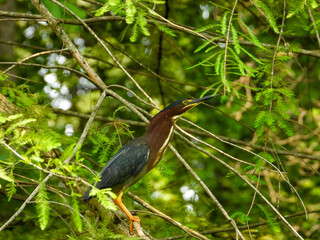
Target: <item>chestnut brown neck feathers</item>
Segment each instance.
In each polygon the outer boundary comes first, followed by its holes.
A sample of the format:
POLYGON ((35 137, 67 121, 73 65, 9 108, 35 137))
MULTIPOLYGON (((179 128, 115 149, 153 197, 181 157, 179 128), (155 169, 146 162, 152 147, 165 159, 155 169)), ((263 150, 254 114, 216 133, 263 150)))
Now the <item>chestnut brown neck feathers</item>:
POLYGON ((150 170, 157 165, 166 149, 168 144, 169 144, 171 138, 174 131, 174 116, 171 116, 169 111, 165 111, 167 112, 161 112, 159 113, 151 120, 147 130, 146 137, 149 147, 150 152, 149 153, 149 159, 157 159, 147 168, 150 170))

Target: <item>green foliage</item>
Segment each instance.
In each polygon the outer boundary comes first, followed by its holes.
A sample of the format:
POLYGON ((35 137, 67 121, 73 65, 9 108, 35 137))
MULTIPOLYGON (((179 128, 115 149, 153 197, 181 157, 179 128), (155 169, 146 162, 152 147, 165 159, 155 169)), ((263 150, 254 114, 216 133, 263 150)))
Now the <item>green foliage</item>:
MULTIPOLYGON (((109 44, 114 57, 133 77, 140 86, 160 107, 182 98, 219 94, 221 98, 213 99, 187 113, 186 118, 228 141, 240 146, 246 146, 245 151, 193 130, 196 137, 242 161, 236 163, 208 148, 211 153, 239 171, 247 179, 269 200, 273 190, 280 190, 279 209, 282 215, 298 213, 302 210, 291 189, 267 161, 278 167, 297 190, 309 210, 319 208, 319 171, 316 158, 320 148, 318 139, 320 114, 319 99, 320 88, 317 82, 319 74, 317 31, 320 21, 317 0, 306 1, 286 0, 286 15, 282 17, 284 1, 246 1, 244 5, 230 1, 203 2, 186 0, 168 2, 141 0, 107 0, 100 6, 98 2, 70 0, 64 4, 82 19, 95 9, 97 16, 108 15, 109 19, 86 19, 95 33, 109 44), (278 45, 280 26, 283 31, 278 45), (151 71, 156 72, 161 78, 155 77, 151 71), (253 155, 247 151, 252 151, 262 158, 253 155), (285 16, 284 26, 279 25, 285 16)), ((50 26, 38 21, 25 21, 15 21, 15 36, 12 60, 17 62, 28 57, 27 63, 41 63, 44 67, 16 65, 9 78, 0 72, 0 109, 2 95, 17 107, 14 113, 0 115, 0 139, 10 146, 0 145, 1 218, 3 223, 12 216, 39 183, 39 172, 51 171, 55 174, 37 196, 36 211, 30 203, 7 229, 0 232, 0 239, 52 239, 126 239, 113 233, 113 224, 83 203, 78 188, 86 188, 79 182, 90 179, 118 150, 131 136, 132 129, 137 137, 146 132, 138 117, 129 109, 121 111, 122 102, 108 95, 99 111, 99 115, 114 118, 105 125, 102 118, 94 122, 84 143, 77 149, 75 157, 67 164, 62 163, 70 156, 87 120, 86 116, 95 105, 97 90, 91 93, 81 77, 70 69, 83 71, 71 55, 57 50, 67 46, 58 39, 50 26), (55 101, 62 98, 72 103, 68 112, 53 108, 55 101), (74 131, 73 138, 64 134, 66 124, 72 124, 74 131), (115 116, 133 121, 132 127, 118 121, 115 116), (57 85, 51 83, 48 74, 56 76, 57 85), (57 61, 57 56, 66 58, 66 62, 57 61)), ((200 185, 179 162, 171 151, 166 151, 162 162, 129 190, 183 224, 199 231, 231 227, 200 185), (188 197, 193 190, 197 196, 191 202, 188 197)), ((251 239, 291 239, 293 236, 286 227, 280 230, 273 210, 268 208, 261 198, 253 198, 253 191, 242 179, 219 163, 174 137, 171 142, 218 199, 237 224, 256 224, 267 218, 269 224, 251 230, 251 239), (252 207, 248 217, 247 210, 258 201, 261 207, 252 207)), ((146 116, 154 111, 128 92, 127 87, 143 100, 147 99, 114 63, 89 33, 79 26, 75 28, 69 24, 70 15, 51 1, 44 0, 45 5, 55 17, 69 19, 60 25, 110 89, 133 104, 146 116)), ((185 234, 185 238, 190 237, 181 230, 153 215, 145 213, 143 207, 130 200, 124 195, 123 200, 127 207, 140 217, 143 229, 155 239, 166 239, 185 234)), ((303 238, 319 239, 316 228, 319 224, 319 213, 312 213, 307 220, 298 216, 293 220, 303 238)), ((109 198, 114 198, 110 190, 94 192, 93 193, 108 210, 115 209, 109 198)), ((19 1, 19 12, 39 14, 29 1, 19 1)), ((222 232, 208 238, 234 239, 234 232, 222 232)), ((178 125, 190 127, 181 120, 178 125)))
MULTIPOLYGON (((37 195, 36 196, 36 210, 38 215, 40 227, 42 231, 43 230, 47 227, 49 221, 50 209, 50 204, 48 200, 48 195, 47 193, 45 184, 41 183, 40 184, 40 188, 37 195)), ((42 178, 40 178, 40 183, 42 180, 42 178)))
MULTIPOLYGON (((151 10, 140 3, 144 1, 122 0, 110 0, 105 3, 102 7, 95 11, 94 11, 96 16, 102 16, 107 12, 112 11, 116 15, 118 14, 126 17, 126 23, 131 26, 132 26, 131 31, 130 38, 129 38, 131 42, 136 42, 140 32, 145 36, 150 36, 150 33, 147 27, 148 23, 147 22, 147 15, 146 9, 151 10)), ((167 33, 168 35, 175 36, 175 34, 168 28, 162 25, 156 23, 156 25, 160 31, 167 33)), ((149 3, 154 4, 163 4, 164 1, 149 1, 149 3)), ((127 32, 127 28, 122 34, 121 38, 122 40, 127 32)))
POLYGON ((24 118, 24 114, 17 114, 6 117, 2 116, 0 121, 3 123, 10 122, 10 126, 4 131, 4 135, 13 135, 12 140, 12 144, 16 144, 17 147, 28 145, 29 147, 28 151, 25 152, 25 157, 37 162, 43 162, 43 160, 40 156, 42 152, 46 152, 50 151, 55 148, 58 148, 61 144, 59 140, 60 135, 53 131, 49 129, 45 131, 38 131, 26 130, 25 128, 28 124, 28 128, 32 128, 34 125, 30 124, 36 122, 36 119, 32 119, 24 118))
POLYGON ((109 210, 110 210, 114 211, 118 209, 117 208, 110 200, 107 196, 108 196, 114 199, 115 198, 117 197, 111 190, 110 188, 103 189, 101 190, 94 187, 93 187, 90 192, 89 195, 92 196, 96 196, 99 202, 100 203, 101 203, 103 207, 109 210))
POLYGON ((1 88, 0 89, 0 93, 7 97, 8 100, 13 103, 17 106, 22 108, 24 109, 28 109, 35 104, 37 104, 39 99, 39 94, 29 94, 29 86, 26 84, 22 84, 18 86, 16 86, 14 82, 8 80, 6 79, 8 78, 3 76, 0 80, 0 84, 1 88))
POLYGON ((126 16, 126 20, 127 24, 132 24, 134 21, 135 15, 137 12, 137 11, 134 5, 132 0, 126 0, 125 2, 126 16))
POLYGON ((225 35, 227 31, 228 25, 227 20, 228 22, 228 15, 231 14, 227 11, 226 11, 223 16, 222 18, 221 25, 221 32, 224 36, 225 35))
POLYGON ((135 42, 137 41, 139 32, 138 31, 138 22, 136 21, 133 25, 131 33, 130 40, 131 42, 135 42))
POLYGON ((242 212, 237 212, 233 213, 230 217, 233 219, 237 219, 243 224, 245 224, 251 220, 251 218, 244 213, 242 212))
POLYGON ((272 88, 269 88, 265 90, 260 92, 256 96, 256 101, 261 101, 264 106, 270 106, 272 103, 272 110, 266 111, 267 110, 260 111, 257 115, 255 122, 255 128, 257 128, 257 132, 259 136, 269 129, 276 131, 278 127, 283 130, 288 136, 292 136, 294 134, 291 125, 286 121, 290 118, 290 114, 298 114, 297 107, 297 102, 292 91, 286 88, 280 88, 276 89, 272 88))
MULTIPOLYGON (((262 61, 257 57, 252 54, 240 44, 239 40, 239 36, 244 36, 250 41, 261 49, 265 50, 261 43, 249 27, 244 23, 242 19, 238 19, 239 25, 239 29, 244 29, 240 26, 244 26, 248 33, 250 37, 247 37, 247 34, 242 32, 237 29, 235 18, 230 24, 230 28, 232 40, 234 48, 232 49, 228 43, 227 53, 223 50, 218 49, 219 44, 214 44, 213 46, 209 46, 216 40, 221 38, 222 36, 218 36, 204 42, 199 46, 195 49, 194 53, 198 53, 205 49, 205 52, 211 54, 200 62, 187 69, 190 69, 201 66, 206 67, 214 67, 214 73, 219 76, 221 82, 227 91, 227 92, 231 92, 230 82, 230 78, 234 78, 232 76, 247 75, 254 77, 256 73, 256 70, 248 65, 242 56, 241 52, 243 52, 256 62, 262 65, 262 61), (224 63, 226 53, 226 70, 225 67, 225 63, 224 63)), ((222 35, 226 35, 226 30, 227 32, 229 22, 228 19, 229 11, 225 11, 220 24, 220 32, 222 35)), ((219 25, 209 25, 204 28, 215 28, 219 26, 219 25)), ((219 29, 217 28, 216 31, 219 31, 219 29)), ((220 47, 224 47, 222 44, 220 47)))
POLYGON ((83 228, 82 220, 80 214, 79 202, 77 201, 76 194, 73 194, 72 203, 72 208, 73 208, 71 216, 72 216, 72 219, 78 231, 81 232, 83 228))
POLYGON ((290 124, 283 119, 283 117, 275 112, 269 111, 260 111, 257 116, 255 122, 255 128, 257 128, 257 133, 260 137, 261 136, 269 129, 273 131, 276 131, 278 127, 283 130, 288 136, 292 136, 293 134, 292 128, 290 124))
MULTIPOLYGON (((260 48, 265 49, 262 45, 258 38, 256 36, 253 32, 250 27, 246 25, 242 19, 240 18, 241 19, 237 19, 239 20, 241 25, 244 26, 249 34, 250 38, 248 39, 253 43, 260 48)), ((247 34, 240 34, 243 36, 247 38, 248 38, 247 34)))
POLYGON ((153 22, 155 25, 160 31, 165 33, 169 35, 169 36, 176 37, 177 35, 169 28, 163 25, 158 23, 159 22, 154 21, 153 22))
POLYGON ((170 177, 174 175, 175 173, 176 172, 165 163, 162 161, 160 161, 158 165, 157 166, 157 167, 160 171, 161 175, 165 177, 170 177))
POLYGON ((106 219, 98 224, 98 227, 96 221, 89 218, 86 224, 86 227, 89 233, 87 237, 86 235, 86 239, 110 239, 137 239, 134 237, 126 237, 120 234, 116 234, 106 227, 104 227, 108 225, 109 219, 106 219))
POLYGON ((232 36, 233 42, 235 50, 237 54, 240 54, 241 50, 241 47, 238 40, 238 35, 236 30, 234 26, 232 25, 231 24, 232 36))
POLYGON ((266 207, 261 204, 256 204, 259 208, 264 214, 267 222, 270 227, 273 231, 277 233, 281 232, 280 226, 278 222, 274 218, 272 213, 266 209, 266 207))
POLYGON ((123 14, 124 12, 122 8, 123 8, 123 1, 119 0, 109 0, 111 1, 107 1, 102 7, 95 11, 95 16, 101 16, 105 14, 106 12, 113 11, 115 15, 116 14, 123 14))
POLYGON ((260 64, 263 64, 261 60, 260 62, 260 59, 259 59, 246 50, 245 48, 241 47, 240 47, 243 52, 245 53, 256 62, 260 64))
POLYGON ((17 191, 16 189, 16 185, 15 181, 13 181, 9 182, 6 186, 6 190, 8 199, 8 201, 10 201, 12 197, 16 192, 17 191))
MULTIPOLYGON (((120 135, 124 135, 131 136, 132 132, 128 130, 129 126, 124 123, 114 122, 114 124, 109 124, 105 125, 102 129, 96 129, 91 131, 89 135, 89 139, 93 145, 92 154, 98 154, 98 162, 104 165, 108 159, 109 159, 121 148, 122 144, 120 137, 120 135)), ((117 109, 114 114, 119 110, 121 110, 117 109)))
MULTIPOLYGON (((195 49, 194 52, 195 53, 199 52, 204 49, 216 39, 217 38, 214 38, 210 39, 208 42, 208 40, 203 42, 203 44, 202 44, 195 49)), ((214 45, 215 47, 218 45, 214 45)))
POLYGON ((270 25, 273 29, 275 33, 279 33, 279 30, 277 26, 275 18, 272 12, 265 2, 258 0, 254 0, 254 4, 255 3, 257 7, 262 8, 266 16, 266 18, 270 25))
POLYGON ((111 134, 109 133, 111 125, 106 125, 103 129, 99 129, 90 132, 89 138, 93 145, 92 153, 94 154, 98 153, 98 159, 99 163, 104 164, 105 164, 106 160, 111 158, 110 157, 112 156, 120 149, 121 145, 118 145, 118 135, 116 131, 113 131, 111 134))
POLYGON ((270 153, 266 152, 262 152, 257 155, 261 156, 261 158, 257 157, 258 156, 255 156, 256 166, 255 171, 256 173, 260 173, 262 169, 266 164, 265 160, 262 159, 264 159, 268 160, 271 164, 272 163, 275 161, 273 156, 270 153))
POLYGON ((14 181, 11 177, 7 175, 4 169, 0 166, 0 178, 9 182, 14 182, 14 181))
POLYGON ((307 0, 298 0, 300 1, 295 1, 289 2, 289 9, 290 9, 287 15, 287 19, 288 18, 294 17, 293 16, 298 14, 305 10, 305 8, 307 4, 307 0))

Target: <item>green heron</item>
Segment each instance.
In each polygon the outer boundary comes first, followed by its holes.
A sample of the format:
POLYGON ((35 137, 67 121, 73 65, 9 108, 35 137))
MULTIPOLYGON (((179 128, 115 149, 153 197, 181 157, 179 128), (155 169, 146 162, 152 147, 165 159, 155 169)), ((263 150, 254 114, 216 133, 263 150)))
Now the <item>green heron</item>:
MULTIPOLYGON (((185 112, 199 104, 203 101, 211 98, 213 96, 207 96, 199 99, 185 99, 174 102, 165 108, 152 118, 148 126, 145 136, 132 140, 121 148, 108 162, 99 175, 101 179, 96 183, 95 181, 92 185, 99 189, 111 188, 114 193, 119 194, 117 198, 112 201, 127 215, 130 221, 130 233, 133 229, 133 221, 140 223, 140 218, 132 215, 130 212, 122 202, 122 197, 126 189, 137 182, 139 180, 147 173, 157 165, 166 149, 174 131, 174 122, 185 112)), ((92 197, 89 193, 92 188, 90 186, 83 196, 83 201, 88 202, 92 197)))

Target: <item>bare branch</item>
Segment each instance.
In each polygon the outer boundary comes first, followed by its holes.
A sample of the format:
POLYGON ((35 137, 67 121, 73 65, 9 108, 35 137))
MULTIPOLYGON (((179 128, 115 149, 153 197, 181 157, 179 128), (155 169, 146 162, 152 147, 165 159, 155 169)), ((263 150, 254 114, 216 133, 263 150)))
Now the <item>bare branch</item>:
POLYGON ((233 219, 231 219, 227 212, 217 199, 209 189, 206 185, 200 178, 193 170, 189 165, 172 145, 170 143, 169 147, 178 158, 179 160, 186 168, 192 175, 202 187, 209 196, 217 206, 222 213, 226 218, 232 225, 234 228, 236 232, 236 235, 241 237, 241 239, 245 239, 244 238, 242 234, 239 230, 236 223, 233 219))
POLYGON ((320 38, 318 29, 316 23, 312 14, 310 6, 307 7, 307 8, 309 16, 315 31, 317 40, 318 41, 319 49, 320 47, 320 38))
POLYGON ((163 213, 146 202, 137 196, 133 194, 130 192, 128 192, 127 195, 134 200, 139 203, 145 208, 156 214, 158 216, 169 222, 174 225, 181 229, 187 233, 191 236, 195 237, 195 238, 208 240, 209 239, 205 236, 183 225, 179 222, 178 222, 169 216, 163 213))
MULTIPOLYGON (((209 38, 216 37, 216 34, 208 31, 205 32, 205 35, 199 35, 195 32, 196 28, 185 26, 181 24, 173 23, 171 24, 167 22, 162 21, 159 18, 157 24, 163 25, 177 31, 183 32, 198 37, 205 38, 203 39, 209 38)), ((112 16, 101 16, 103 17, 98 17, 86 19, 82 20, 86 23, 92 23, 108 21, 125 21, 126 17, 112 16)), ((307 55, 315 57, 320 58, 320 53, 316 51, 305 49, 301 49, 297 51, 293 51, 294 53, 299 54, 307 55)), ((56 22, 57 24, 60 23, 78 25, 82 24, 78 20, 70 19, 60 19, 52 17, 56 22)), ((250 41, 244 40, 238 40, 239 44, 246 46, 256 47, 256 45, 250 41)), ((43 21, 43 20, 47 21, 47 19, 39 18, 40 15, 30 14, 28 18, 34 21, 43 21)), ((272 49, 276 48, 276 45, 265 43, 261 43, 262 46, 266 48, 272 49)), ((6 16, 10 14, 19 15, 19 13, 10 12, 4 11, 0 11, 0 16, 6 16)), ((220 39, 215 39, 215 42, 224 43, 227 41, 223 38, 218 38, 220 39)), ((154 24, 154 20, 147 19, 148 24, 154 24)), ((286 46, 281 46, 281 49, 286 50, 289 48, 286 46)), ((233 41, 229 39, 228 43, 233 43, 233 41)), ((42 47, 38 49, 44 50, 42 47)), ((2 42, 5 43, 7 42, 2 42)))
MULTIPOLYGON (((228 232, 230 232, 234 230, 234 228, 230 227, 231 228, 217 229, 216 229, 204 231, 200 232, 203 234, 209 234, 213 236, 214 236, 219 233, 228 232)), ((261 226, 266 225, 269 223, 266 221, 263 222, 250 224, 249 227, 252 228, 258 227, 261 226)), ((180 235, 178 236, 173 236, 173 237, 158 239, 161 240, 171 240, 180 239, 185 237, 185 235, 180 235)), ((300 212, 302 213, 298 213, 290 215, 286 215, 283 217, 288 218, 292 218, 300 216, 305 215, 305 212, 300 212)), ((313 211, 308 211, 308 214, 317 213, 319 213, 320 211, 320 210, 315 210, 313 211)), ((243 225, 238 227, 240 229, 247 229, 248 226, 247 225, 243 225)), ((276 221, 279 221, 279 218, 277 218, 276 221)))
POLYGON ((219 158, 203 149, 187 139, 183 136, 182 135, 177 133, 179 137, 183 139, 188 142, 189 146, 190 145, 201 152, 214 159, 222 165, 233 172, 241 178, 244 182, 248 184, 248 186, 254 190, 263 200, 278 216, 285 224, 291 231, 297 237, 302 240, 304 239, 300 236, 300 235, 293 227, 283 216, 270 202, 256 187, 251 184, 252 183, 238 171, 234 168, 219 158))
MULTIPOLYGON (((96 114, 100 107, 106 95, 106 92, 103 92, 91 115, 83 131, 81 136, 73 150, 72 155, 69 156, 62 164, 66 164, 70 162, 76 153, 78 149, 78 147, 82 144, 85 139, 90 128, 94 118, 95 118, 96 114)), ((13 215, 10 219, 5 222, 0 228, 0 232, 6 228, 23 210, 29 202, 30 202, 40 189, 42 185, 47 183, 46 182, 55 175, 52 172, 46 176, 28 197, 20 207, 13 215)))

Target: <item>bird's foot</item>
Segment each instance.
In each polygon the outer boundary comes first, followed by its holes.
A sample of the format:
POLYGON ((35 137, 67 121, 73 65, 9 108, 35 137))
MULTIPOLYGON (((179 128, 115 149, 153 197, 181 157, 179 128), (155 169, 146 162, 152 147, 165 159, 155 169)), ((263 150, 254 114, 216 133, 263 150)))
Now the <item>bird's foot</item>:
POLYGON ((133 222, 138 222, 136 223, 140 224, 140 220, 141 221, 139 217, 135 216, 132 216, 130 219, 130 230, 129 228, 131 235, 132 233, 132 235, 136 233, 136 231, 133 231, 133 222))

